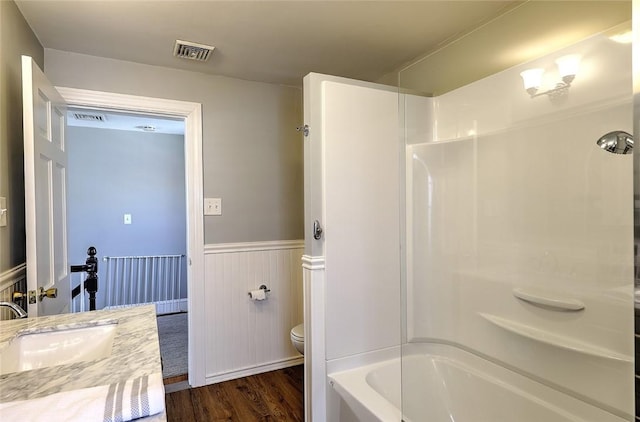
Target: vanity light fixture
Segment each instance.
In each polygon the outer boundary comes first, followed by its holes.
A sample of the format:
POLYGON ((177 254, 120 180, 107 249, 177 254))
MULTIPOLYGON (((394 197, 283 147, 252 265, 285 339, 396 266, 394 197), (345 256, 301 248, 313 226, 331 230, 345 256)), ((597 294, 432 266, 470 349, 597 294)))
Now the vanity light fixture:
POLYGON ((536 68, 525 70, 520 74, 523 79, 524 87, 528 94, 533 98, 547 94, 551 98, 559 97, 566 94, 576 76, 578 70, 581 56, 575 54, 564 56, 557 59, 556 63, 561 81, 557 82, 555 87, 538 93, 542 82, 543 75, 545 70, 541 68, 536 68))

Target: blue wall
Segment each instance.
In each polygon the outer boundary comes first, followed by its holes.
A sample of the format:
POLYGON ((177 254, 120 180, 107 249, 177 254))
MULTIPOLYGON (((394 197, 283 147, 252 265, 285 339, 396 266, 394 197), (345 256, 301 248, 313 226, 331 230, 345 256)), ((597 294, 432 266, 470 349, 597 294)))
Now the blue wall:
MULTIPOLYGON (((67 134, 68 156, 68 240, 69 260, 72 265, 85 263, 87 247, 93 246, 97 247, 100 269, 99 275, 100 283, 97 298, 97 309, 103 308, 106 276, 104 256, 121 256, 186 254, 186 218, 185 195, 184 136, 119 130, 68 127, 67 134), (132 215, 132 224, 124 225, 123 219, 125 212, 132 215)), ((72 277, 73 286, 78 284, 81 275, 75 273, 72 277)), ((181 295, 186 298, 186 283, 181 295)), ((187 280, 185 271, 181 280, 187 280)))

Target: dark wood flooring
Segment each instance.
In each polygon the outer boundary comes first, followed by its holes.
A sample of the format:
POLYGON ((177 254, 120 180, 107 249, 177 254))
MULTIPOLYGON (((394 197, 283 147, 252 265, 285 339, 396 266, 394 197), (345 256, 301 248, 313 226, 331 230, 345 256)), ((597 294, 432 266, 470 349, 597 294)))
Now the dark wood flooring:
POLYGON ((166 395, 166 409, 168 422, 184 422, 235 421, 239 422, 270 421, 304 421, 303 384, 303 365, 297 366, 197 388, 174 392, 166 395))
POLYGON ((188 380, 188 374, 182 374, 184 375, 179 375, 171 377, 165 378, 164 377, 163 382, 165 386, 171 384, 182 382, 188 380))

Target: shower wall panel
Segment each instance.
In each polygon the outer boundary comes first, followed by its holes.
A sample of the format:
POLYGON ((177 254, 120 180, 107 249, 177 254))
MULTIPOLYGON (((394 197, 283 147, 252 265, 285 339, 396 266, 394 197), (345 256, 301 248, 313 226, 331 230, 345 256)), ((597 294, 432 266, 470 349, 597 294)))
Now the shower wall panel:
POLYGON ((402 157, 398 117, 398 96, 395 88, 333 76, 311 73, 304 78, 304 113, 309 132, 305 139, 305 254, 303 258, 305 308, 305 387, 307 419, 340 421, 340 399, 328 382, 327 373, 351 368, 379 358, 399 357, 401 340, 400 225, 400 165, 402 157), (320 235, 314 236, 314 221, 318 221, 324 229, 320 235))
POLYGON ((324 207, 326 284, 326 345, 327 361, 399 345, 400 339, 400 311, 399 202, 400 146, 397 134, 398 110, 397 94, 393 91, 326 81, 323 85, 324 207))
POLYGON ((421 104, 407 104, 405 116, 423 116, 434 123, 407 127, 407 237, 409 265, 407 275, 407 338, 409 342, 436 341, 453 343, 474 351, 577 396, 581 396, 614 413, 629 416, 632 408, 632 292, 633 266, 631 156, 608 154, 594 143, 603 134, 613 130, 632 132, 631 94, 630 53, 630 46, 616 43, 602 34, 546 57, 500 73, 421 104), (553 66, 555 58, 571 53, 582 54, 582 66, 567 96, 552 99, 546 96, 530 98, 522 88, 519 73, 526 68, 553 66), (528 296, 584 304, 584 310, 569 312, 533 305, 516 297, 528 296), (609 63, 619 63, 622 70, 606 78, 603 73, 609 63))

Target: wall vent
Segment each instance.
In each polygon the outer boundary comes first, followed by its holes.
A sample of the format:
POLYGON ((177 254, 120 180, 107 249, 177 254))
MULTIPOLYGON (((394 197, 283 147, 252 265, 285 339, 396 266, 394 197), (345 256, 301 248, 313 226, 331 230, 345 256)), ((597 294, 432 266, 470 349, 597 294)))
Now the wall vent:
POLYGON ((107 119, 106 115, 100 114, 94 114, 78 112, 73 112, 72 115, 75 120, 87 121, 98 122, 105 122, 107 119))
POLYGON ((211 54, 216 47, 180 40, 176 40, 174 48, 174 56, 181 58, 205 62, 209 59, 211 54))

